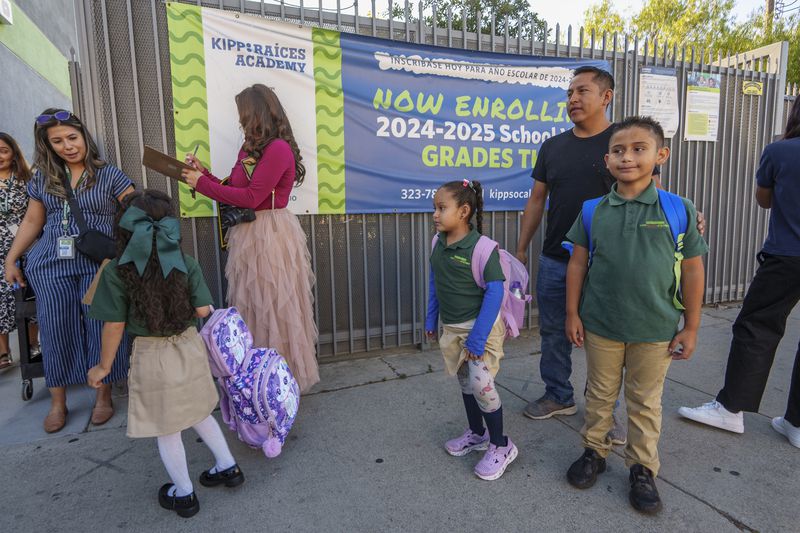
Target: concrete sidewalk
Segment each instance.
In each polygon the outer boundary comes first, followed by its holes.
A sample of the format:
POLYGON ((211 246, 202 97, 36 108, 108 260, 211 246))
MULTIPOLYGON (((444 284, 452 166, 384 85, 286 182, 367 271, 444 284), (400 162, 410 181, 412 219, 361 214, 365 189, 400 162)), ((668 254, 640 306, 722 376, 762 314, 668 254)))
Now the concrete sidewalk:
MULTIPOLYGON (((36 381, 35 399, 24 403, 19 398, 19 370, 0 373, 0 438, 5 501, 0 518, 0 531, 84 531, 94 528, 131 531, 425 531, 487 530, 494 531, 800 531, 797 495, 800 491, 800 452, 770 427, 770 417, 783 415, 800 329, 800 309, 791 314, 759 414, 745 414, 746 434, 738 435, 708 428, 680 419, 675 412, 680 405, 696 405, 713 399, 723 379, 732 322, 739 308, 705 309, 698 351, 692 361, 673 363, 665 389, 663 430, 660 448, 663 466, 658 485, 666 508, 656 518, 637 514, 628 504, 627 472, 619 447, 609 459, 609 469, 592 489, 578 492, 567 484, 564 471, 582 452, 579 432, 583 419, 583 401, 579 398, 579 415, 542 421, 531 421, 520 415, 525 403, 544 391, 538 370, 538 337, 507 342, 507 357, 498 376, 504 406, 506 430, 521 450, 519 457, 498 482, 482 482, 471 473, 478 454, 453 459, 442 450, 443 441, 464 431, 465 421, 456 380, 443 374, 439 352, 414 353, 324 365, 321 384, 302 400, 299 418, 282 455, 270 461, 226 433, 248 481, 238 489, 207 489, 195 483, 202 510, 194 519, 185 520, 159 508, 155 491, 167 480, 153 439, 132 440, 125 437, 125 397, 115 398, 118 414, 103 428, 89 428, 92 394, 81 388, 70 391, 70 424, 56 436, 45 436, 40 426, 49 403, 42 379, 36 381)), ((210 453, 191 430, 183 434, 192 477, 211 464, 210 453)), ((573 383, 579 391, 585 381, 585 358, 581 350, 575 351, 573 383)))

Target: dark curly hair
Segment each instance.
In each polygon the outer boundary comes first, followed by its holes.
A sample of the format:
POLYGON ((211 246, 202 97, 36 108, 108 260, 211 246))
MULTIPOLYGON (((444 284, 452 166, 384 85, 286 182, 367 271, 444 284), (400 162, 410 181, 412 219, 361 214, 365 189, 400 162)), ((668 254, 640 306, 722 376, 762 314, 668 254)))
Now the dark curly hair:
MULTIPOLYGON (((132 318, 145 326, 154 336, 166 336, 181 333, 195 319, 196 311, 191 302, 191 293, 186 274, 174 269, 164 279, 156 250, 155 233, 151 254, 141 278, 133 262, 117 266, 117 270, 127 290, 132 306, 132 318)), ((119 226, 119 221, 127 208, 134 206, 142 210, 155 220, 174 215, 170 197, 159 191, 151 189, 129 193, 122 201, 123 209, 118 211, 115 230, 117 249, 117 258, 121 257, 131 237, 132 233, 119 226)))
POLYGON ((469 204, 470 212, 467 218, 468 223, 474 215, 475 217, 477 232, 482 233, 483 225, 483 201, 482 186, 480 182, 476 180, 472 180, 466 186, 463 180, 447 182, 439 188, 452 194, 458 207, 469 204))

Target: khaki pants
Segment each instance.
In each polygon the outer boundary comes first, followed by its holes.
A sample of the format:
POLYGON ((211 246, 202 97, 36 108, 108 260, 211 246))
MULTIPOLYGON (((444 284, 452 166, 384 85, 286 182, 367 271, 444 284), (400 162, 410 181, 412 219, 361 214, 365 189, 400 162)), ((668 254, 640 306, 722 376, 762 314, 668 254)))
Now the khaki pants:
POLYGON ((669 342, 641 343, 625 343, 604 338, 586 331, 585 347, 587 358, 587 380, 585 424, 582 430, 584 447, 596 450, 600 456, 607 457, 612 446, 606 435, 613 425, 612 411, 619 392, 624 370, 625 397, 628 414, 628 442, 625 449, 626 465, 642 464, 657 475, 660 465, 657 447, 661 429, 662 413, 661 399, 665 377, 672 359, 668 351, 669 342))

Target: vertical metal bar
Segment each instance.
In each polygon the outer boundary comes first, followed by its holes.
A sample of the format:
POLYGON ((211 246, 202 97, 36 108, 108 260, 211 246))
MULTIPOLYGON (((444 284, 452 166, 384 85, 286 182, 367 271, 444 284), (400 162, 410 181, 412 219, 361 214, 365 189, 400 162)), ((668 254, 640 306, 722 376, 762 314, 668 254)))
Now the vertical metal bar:
MULTIPOLYGON (((747 236, 747 247, 743 252, 745 263, 745 273, 744 286, 746 287, 751 277, 753 262, 751 259, 750 252, 753 248, 755 235, 757 212, 756 213, 757 206, 754 200, 754 189, 751 176, 755 174, 751 167, 751 154, 756 146, 759 129, 764 120, 754 120, 753 114, 754 106, 754 96, 742 96, 748 99, 748 122, 749 128, 745 129, 747 133, 747 148, 745 156, 745 193, 744 198, 749 201, 747 236), (756 133, 754 137, 751 133, 752 124, 755 124, 756 133)), ((755 71, 751 70, 749 74, 750 81, 754 81, 755 77, 755 71)), ((760 114, 755 114, 756 118, 760 117, 760 114)))
POLYGON ((336 27, 338 31, 341 31, 341 0, 336 0, 336 27))
POLYGON ((388 7, 389 11, 388 16, 389 40, 394 40, 394 33, 393 10, 393 0, 388 0, 388 7))
POLYGON ((496 27, 496 21, 495 14, 496 13, 492 12, 490 20, 490 51, 493 52, 495 51, 496 37, 495 39, 496 27))
POLYGON ((331 286, 330 290, 331 312, 332 326, 331 330, 332 338, 332 355, 337 356, 337 314, 336 309, 337 303, 335 278, 334 274, 336 270, 333 248, 334 239, 333 238, 333 215, 326 215, 328 231, 329 253, 328 259, 330 267, 329 278, 331 286))
POLYGON ((386 315, 385 300, 385 268, 384 245, 383 215, 378 214, 379 230, 380 280, 381 323, 381 347, 383 350, 386 346, 386 326, 385 319, 386 315))
MULTIPOLYGON (((634 36, 634 58, 632 66, 633 69, 632 74, 631 90, 633 97, 630 102, 631 107, 629 112, 634 115, 637 111, 638 100, 639 96, 638 91, 639 67, 639 57, 638 36, 634 36)), ((647 40, 645 40, 645 49, 647 46, 647 40)))
POLYGON ((353 304, 352 297, 353 293, 352 276, 351 248, 350 229, 350 217, 344 214, 345 218, 346 252, 347 264, 347 289, 348 315, 349 353, 354 353, 353 313, 353 304))
MULTIPOLYGON (((155 61, 158 90, 158 103, 162 142, 162 152, 168 153, 172 150, 167 147, 166 122, 165 115, 165 107, 161 66, 161 62, 159 54, 160 48, 157 24, 156 7, 156 3, 154 0, 151 4, 151 12, 154 42, 155 61)), ((170 179, 166 179, 165 182, 168 196, 172 197, 172 184, 170 179)), ((219 291, 221 295, 221 281, 219 291)), ((218 271, 221 270, 217 263, 218 271)))
POLYGON ((555 40, 555 44, 554 55, 555 57, 559 57, 560 44, 560 25, 558 22, 556 25, 555 40))
MULTIPOLYGON (((300 21, 301 25, 305 25, 305 12, 306 10, 304 6, 304 1, 306 0, 299 0, 300 10, 300 21)), ((261 4, 263 10, 263 0, 261 4)))
MULTIPOLYGON (((438 17, 436 4, 432 4, 432 19, 433 23, 432 30, 432 44, 437 47, 438 44, 437 39, 438 17)), ((422 16, 422 10, 420 13, 420 19, 422 16)))
MULTIPOLYGON (((730 242, 733 235, 733 228, 735 220, 735 214, 738 210, 738 206, 731 203, 731 196, 734 196, 733 200, 736 201, 735 187, 736 183, 736 176, 734 173, 734 157, 735 149, 729 150, 728 175, 734 176, 734 179, 729 182, 726 206, 734 206, 726 221, 725 236, 724 242, 730 242)), ((723 266, 727 284, 727 289, 725 301, 733 301, 732 295, 734 288, 733 260, 732 255, 728 252, 734 247, 730 246, 726 247, 723 266)), ((736 123, 735 119, 737 111, 738 69, 735 64, 734 68, 733 79, 734 90, 733 93, 733 98, 731 132, 731 145, 733 145, 734 139, 734 128, 736 123)))
MULTIPOLYGON (((315 224, 316 216, 310 216, 310 228, 312 264, 313 273, 319 272, 317 264, 317 257, 316 234, 315 224)), ((319 303, 319 284, 315 282, 313 287, 314 295, 314 304, 315 318, 319 325, 322 321, 320 316, 319 303)), ((320 335, 317 335, 316 349, 318 356, 321 352, 320 347, 320 335)))
MULTIPOLYGON (((425 43, 424 21, 423 10, 423 6, 421 2, 418 5, 419 11, 418 24, 418 28, 417 43, 425 43)), ((435 27, 435 19, 434 21, 434 29, 435 27)), ((435 38, 433 43, 435 46, 435 38)))
POLYGON ((369 293, 369 279, 368 256, 367 222, 365 213, 361 215, 362 227, 363 265, 364 301, 365 313, 365 347, 366 351, 370 351, 370 311, 369 304, 370 300, 369 293))
MULTIPOLYGON (((542 56, 547 56, 546 45, 548 30, 547 22, 543 20, 542 43, 542 56)), ((532 23, 531 28, 531 55, 535 55, 535 50, 536 48, 534 44, 535 40, 534 39, 534 27, 532 23)))
MULTIPOLYGON (((712 244, 712 251, 707 260, 708 266, 706 280, 707 289, 705 297, 705 303, 716 303, 718 278, 716 269, 718 262, 718 253, 713 249, 717 246, 720 222, 717 217, 720 193, 722 182, 722 174, 717 172, 717 158, 718 146, 725 146, 725 128, 727 121, 727 85, 725 91, 725 96, 722 106, 720 131, 722 136, 721 143, 716 143, 712 151, 711 172, 711 185, 709 195, 709 203, 706 211, 708 220, 714 220, 716 238, 712 244)), ((717 73, 721 78, 721 56, 718 54, 717 73)), ((722 98, 722 83, 720 83, 720 90, 722 98)))
POLYGON ((115 157, 115 163, 121 167, 121 156, 117 116, 117 109, 114 88, 113 76, 111 62, 112 64, 109 40, 106 2, 101 2, 101 15, 103 26, 103 38, 105 55, 106 69, 106 74, 109 85, 109 100, 111 112, 112 128, 112 132, 114 137, 115 157))
POLYGON ((567 28, 566 54, 567 57, 571 57, 572 53, 572 25, 570 24, 567 28))
POLYGON ((482 46, 482 29, 481 25, 482 19, 480 8, 479 6, 476 6, 476 30, 477 46, 477 50, 480 51, 482 46))
MULTIPOLYGON (((285 0, 280 0, 280 18, 282 21, 286 19, 285 12, 285 0)), ((262 12, 262 17, 263 15, 264 5, 263 0, 260 4, 260 5, 262 12)))
POLYGON ((462 10, 462 36, 463 40, 462 47, 463 49, 467 49, 467 11, 466 4, 462 10))
MULTIPOLYGON (((682 161, 685 151, 688 150, 690 141, 683 142, 680 136, 677 145, 676 172, 672 175, 676 176, 675 183, 671 190, 677 194, 679 190, 679 183, 680 177, 683 173, 682 168, 682 161)), ((682 47, 681 66, 679 82, 679 88, 684 86, 684 90, 680 91, 680 97, 681 103, 679 107, 685 113, 687 97, 686 80, 687 80, 686 65, 686 46, 682 47)), ((682 116, 677 134, 681 136, 681 129, 685 130, 686 126, 682 116)))
POLYGON ((402 320, 401 297, 400 256, 400 225, 399 214, 395 213, 394 217, 395 221, 395 256, 396 260, 395 265, 396 293, 397 315, 397 328, 396 332, 397 340, 397 346, 401 346, 401 328, 402 320))
POLYGON ((354 30, 357 35, 360 34, 360 17, 358 0, 354 0, 354 7, 355 11, 354 20, 354 30))
MULTIPOLYGON (((629 66, 628 68, 629 59, 628 58, 629 54, 628 50, 629 46, 629 36, 626 32, 624 36, 624 48, 622 52, 623 83, 624 87, 622 107, 620 119, 628 114, 629 86, 630 84, 629 79, 629 66)), ((615 34, 615 42, 616 40, 616 32, 615 34)))
POLYGON ((452 9, 451 5, 448 5, 447 10, 447 39, 448 47, 453 48, 453 36, 452 38, 453 26, 452 9))
POLYGON ((417 345, 417 293, 418 289, 417 285, 416 258, 418 254, 416 251, 415 219, 417 214, 411 212, 410 217, 410 232, 411 238, 410 242, 412 253, 408 254, 411 263, 412 313, 412 344, 417 345))
POLYGON ((404 18, 405 38, 405 42, 410 42, 410 30, 409 21, 410 15, 409 0, 405 0, 404 7, 404 18))
POLYGON ((506 15, 504 19, 504 51, 505 53, 509 53, 509 19, 507 15, 506 15))
POLYGON ((377 32, 376 11, 376 0, 371 0, 371 21, 372 35, 373 37, 377 36, 377 32))
POLYGON ((318 0, 318 24, 321 28, 322 27, 324 23, 323 16, 323 4, 322 0, 318 0))
MULTIPOLYGON (((618 75, 618 62, 617 51, 618 47, 617 36, 617 32, 614 32, 612 39, 611 64, 612 62, 611 73, 615 80, 619 80, 618 75)), ((611 120, 616 122, 617 118, 616 94, 612 99, 609 108, 611 120)), ((602 55, 602 59, 605 60, 607 56, 607 32, 604 32, 602 46, 603 51, 602 55)), ((616 81, 617 87, 619 82, 616 81)))
MULTIPOLYGON (((133 32, 133 24, 131 4, 131 0, 126 0, 126 6, 127 22, 131 62, 132 85, 134 94, 134 101, 137 130, 137 138, 139 142, 139 149, 142 154, 144 150, 144 143, 141 119, 141 115, 142 111, 140 103, 139 92, 135 42, 133 32)), ((142 163, 141 168, 142 183, 144 188, 148 187, 147 171, 142 163)))
POLYGON ((523 40, 522 35, 523 29, 522 18, 520 17, 517 21, 517 54, 522 56, 522 46, 523 40))

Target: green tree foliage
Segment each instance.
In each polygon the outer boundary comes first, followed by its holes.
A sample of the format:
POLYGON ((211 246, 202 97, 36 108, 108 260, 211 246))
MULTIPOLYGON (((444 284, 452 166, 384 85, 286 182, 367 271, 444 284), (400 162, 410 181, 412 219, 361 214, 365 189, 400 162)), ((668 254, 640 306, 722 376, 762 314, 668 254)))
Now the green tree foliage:
POLYGON ((647 0, 639 11, 625 17, 616 9, 612 0, 601 0, 586 11, 584 15, 585 36, 589 34, 593 28, 599 37, 604 32, 626 32, 652 42, 655 38, 660 46, 667 43, 671 53, 672 45, 694 47, 698 54, 702 49, 707 54, 712 51, 714 58, 720 53, 723 57, 741 53, 780 41, 789 41, 789 63, 787 73, 788 81, 795 83, 800 82, 800 12, 771 21, 766 18, 763 9, 755 11, 743 22, 736 22, 731 15, 736 0, 647 0))
MULTIPOLYGON (((441 28, 448 27, 448 7, 452 18, 452 29, 461 31, 465 25, 463 15, 466 11, 466 31, 475 33, 478 22, 477 12, 481 14, 480 22, 482 34, 491 34, 491 14, 495 14, 495 30, 497 35, 505 35, 507 22, 509 36, 515 38, 521 33, 522 38, 530 38, 532 31, 536 38, 540 40, 546 24, 531 9, 527 0, 422 0, 424 21, 427 26, 433 26, 433 7, 436 7, 436 25, 441 28)), ((418 22, 419 5, 409 2, 407 13, 405 2, 396 2, 391 5, 391 16, 396 20, 414 23, 418 22)))

